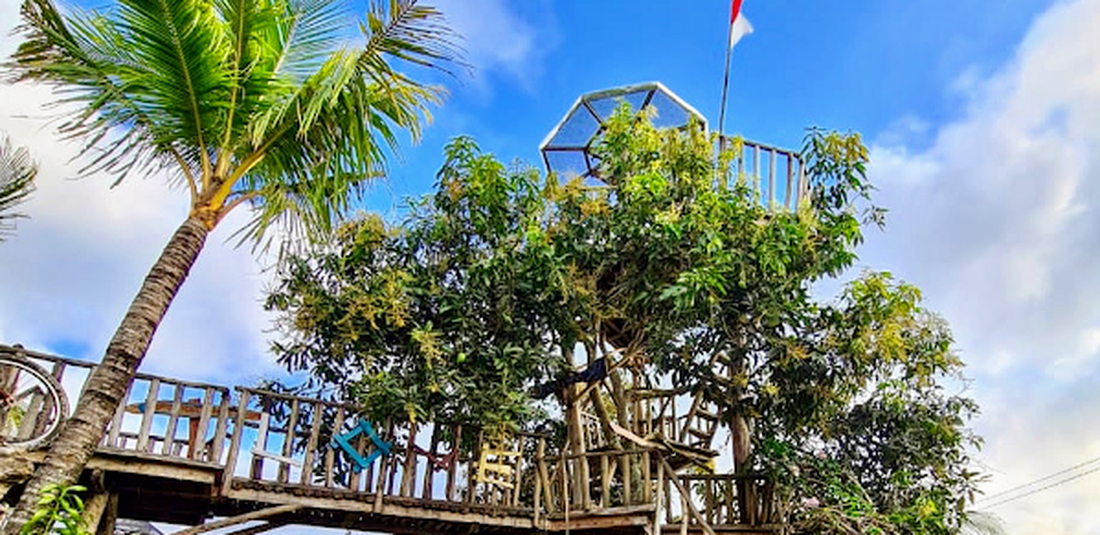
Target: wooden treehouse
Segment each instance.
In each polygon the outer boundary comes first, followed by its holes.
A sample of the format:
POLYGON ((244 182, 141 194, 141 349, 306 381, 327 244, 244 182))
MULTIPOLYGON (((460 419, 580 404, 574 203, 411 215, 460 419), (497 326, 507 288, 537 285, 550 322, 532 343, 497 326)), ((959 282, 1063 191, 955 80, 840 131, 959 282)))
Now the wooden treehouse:
MULTIPOLYGON (((783 534, 784 507, 769 482, 758 476, 715 472, 716 439, 727 420, 700 395, 648 382, 642 370, 644 360, 618 324, 605 323, 574 374, 561 379, 549 389, 563 401, 567 433, 562 441, 539 433, 516 433, 504 439, 491 439, 475 426, 433 422, 399 424, 359 419, 355 406, 243 387, 225 387, 139 373, 86 471, 86 481, 105 498, 92 501, 100 533, 109 533, 115 517, 187 525, 187 535, 259 520, 263 522, 234 532, 252 534, 291 524, 391 533, 584 533, 783 534)), ((556 171, 570 161, 574 172, 592 176, 591 144, 619 98, 638 107, 655 106, 661 121, 685 122, 694 111, 660 84, 646 84, 582 96, 541 147, 547 164, 556 171)), ((769 202, 793 207, 806 189, 796 154, 747 141, 738 169, 754 177, 769 202)), ((0 352, 20 352, 56 376, 73 398, 94 364, 0 345, 0 352)), ((711 360, 716 376, 726 376, 728 361, 711 360)))

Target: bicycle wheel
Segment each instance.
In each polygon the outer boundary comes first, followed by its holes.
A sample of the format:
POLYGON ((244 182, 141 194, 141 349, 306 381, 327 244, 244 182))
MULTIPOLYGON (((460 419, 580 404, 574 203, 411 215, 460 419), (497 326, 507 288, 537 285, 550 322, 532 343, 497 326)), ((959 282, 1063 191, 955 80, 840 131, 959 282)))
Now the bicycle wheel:
POLYGON ((54 377, 32 362, 9 355, 0 355, 0 448, 17 449, 33 449, 48 443, 55 435, 68 414, 67 400, 59 383, 54 377))

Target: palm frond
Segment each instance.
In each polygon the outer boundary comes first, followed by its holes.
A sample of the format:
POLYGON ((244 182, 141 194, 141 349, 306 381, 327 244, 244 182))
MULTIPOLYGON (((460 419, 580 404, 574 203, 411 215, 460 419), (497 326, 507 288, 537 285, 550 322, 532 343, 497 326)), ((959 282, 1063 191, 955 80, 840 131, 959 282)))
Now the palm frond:
MULTIPOLYGON (((4 66, 11 82, 31 81, 58 88, 61 97, 54 105, 62 117, 58 129, 63 138, 83 140, 82 153, 89 156, 80 169, 82 175, 104 171, 116 175, 120 181, 134 171, 145 171, 198 160, 197 153, 179 145, 175 136, 148 114, 139 95, 143 88, 133 80, 131 74, 140 70, 140 57, 134 54, 135 46, 112 19, 100 12, 86 12, 74 8, 69 15, 63 17, 52 0, 25 0, 21 10, 23 22, 15 31, 25 39, 4 66)), ((181 168, 180 172, 186 175, 191 169, 181 168)))
POLYGON ((229 44, 211 2, 202 0, 120 0, 118 22, 132 43, 141 43, 132 48, 141 68, 127 73, 133 84, 143 88, 141 106, 157 126, 170 132, 177 142, 196 152, 205 175, 210 176, 211 146, 217 142, 222 129, 230 83, 224 64, 229 53, 229 44))
POLYGON ((9 138, 5 137, 0 143, 0 243, 4 240, 5 235, 10 235, 14 227, 13 221, 26 216, 12 210, 27 200, 34 190, 34 180, 38 171, 37 165, 31 158, 29 152, 26 148, 13 148, 9 138))

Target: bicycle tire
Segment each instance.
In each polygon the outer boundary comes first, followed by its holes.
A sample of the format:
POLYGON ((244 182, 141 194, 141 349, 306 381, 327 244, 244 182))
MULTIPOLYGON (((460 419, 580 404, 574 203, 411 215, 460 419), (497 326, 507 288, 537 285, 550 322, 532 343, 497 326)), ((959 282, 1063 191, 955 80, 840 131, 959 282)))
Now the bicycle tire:
MULTIPOLYGON (((44 406, 51 406, 45 402, 50 402, 55 415, 44 424, 40 430, 36 430, 26 437, 8 437, 8 422, 0 422, 0 449, 9 450, 31 450, 39 448, 49 443, 58 433, 63 422, 68 416, 68 400, 61 385, 53 375, 47 372, 40 366, 26 358, 10 353, 0 355, 0 376, 3 376, 2 370, 13 368, 19 373, 26 373, 34 380, 40 383, 45 390, 45 396, 44 406)), ((0 410, 6 419, 9 407, 0 406, 0 410)), ((40 427, 36 421, 35 428, 40 427)), ((4 397, 10 395, 3 392, 4 397)), ((0 399, 0 405, 5 400, 0 399)))

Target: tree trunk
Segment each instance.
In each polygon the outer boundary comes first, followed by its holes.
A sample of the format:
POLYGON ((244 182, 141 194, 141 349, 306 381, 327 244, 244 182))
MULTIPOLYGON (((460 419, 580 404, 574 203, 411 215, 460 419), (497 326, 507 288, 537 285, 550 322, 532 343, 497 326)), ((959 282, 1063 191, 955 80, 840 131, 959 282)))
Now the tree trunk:
POLYGON ((45 460, 28 483, 19 502, 0 532, 4 535, 16 535, 33 514, 41 489, 49 484, 71 484, 76 481, 102 439, 106 428, 134 378, 150 344, 155 331, 197 258, 210 231, 197 217, 190 217, 177 230, 148 274, 107 348, 104 358, 89 377, 75 410, 50 448, 45 460))

